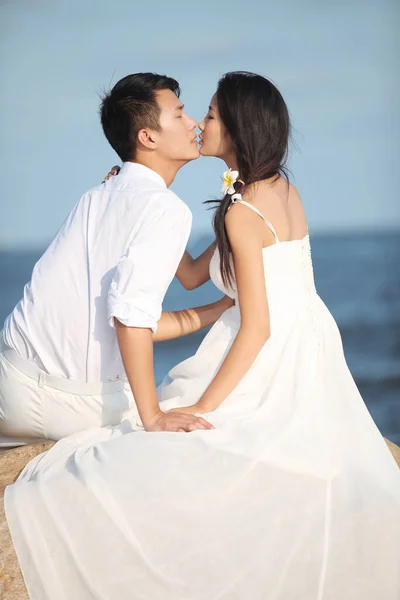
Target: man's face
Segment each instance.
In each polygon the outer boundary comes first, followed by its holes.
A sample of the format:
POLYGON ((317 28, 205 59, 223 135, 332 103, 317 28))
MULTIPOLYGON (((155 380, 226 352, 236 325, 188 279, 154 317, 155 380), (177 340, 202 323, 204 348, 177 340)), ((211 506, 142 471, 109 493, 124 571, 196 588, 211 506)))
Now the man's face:
POLYGON ((169 89, 157 91, 157 102, 160 108, 160 114, 159 121, 161 130, 153 133, 154 139, 157 144, 157 152, 166 159, 179 161, 184 163, 198 158, 200 154, 197 145, 195 129, 197 125, 196 121, 184 113, 184 106, 180 99, 169 89))

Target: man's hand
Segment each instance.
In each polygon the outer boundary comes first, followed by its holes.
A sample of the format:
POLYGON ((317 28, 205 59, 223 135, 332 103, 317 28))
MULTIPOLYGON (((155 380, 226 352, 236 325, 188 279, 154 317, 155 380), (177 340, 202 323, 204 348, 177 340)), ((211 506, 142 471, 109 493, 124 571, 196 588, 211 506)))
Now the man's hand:
POLYGON ((183 407, 183 411, 179 413, 180 409, 173 409, 170 411, 165 412, 161 411, 153 418, 143 423, 145 429, 150 432, 162 431, 181 432, 189 432, 197 430, 207 430, 214 429, 214 426, 201 417, 196 417, 192 414, 187 414, 183 412, 185 408, 193 408, 191 407, 183 407))

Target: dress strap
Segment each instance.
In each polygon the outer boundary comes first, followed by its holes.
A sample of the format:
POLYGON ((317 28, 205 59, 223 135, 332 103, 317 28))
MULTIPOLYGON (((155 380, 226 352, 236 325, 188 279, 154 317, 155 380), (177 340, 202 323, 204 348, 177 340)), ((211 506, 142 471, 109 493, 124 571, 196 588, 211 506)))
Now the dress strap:
POLYGON ((270 221, 266 219, 262 213, 254 206, 246 201, 243 200, 241 194, 234 194, 231 199, 233 204, 234 203, 240 203, 245 205, 248 207, 260 216, 272 232, 275 238, 275 242, 279 244, 279 239, 277 234, 273 226, 270 221))

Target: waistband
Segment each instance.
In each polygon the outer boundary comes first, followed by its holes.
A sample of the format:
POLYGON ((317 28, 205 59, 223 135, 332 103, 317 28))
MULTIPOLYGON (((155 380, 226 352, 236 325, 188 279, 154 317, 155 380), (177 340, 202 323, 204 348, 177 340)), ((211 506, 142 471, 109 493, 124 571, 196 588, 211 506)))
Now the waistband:
POLYGON ((17 370, 37 383, 38 387, 42 388, 46 387, 73 394, 80 395, 98 395, 115 393, 123 390, 129 385, 125 379, 121 379, 113 382, 84 382, 62 378, 47 374, 36 365, 9 347, 5 344, 2 331, 0 331, 0 354, 4 356, 9 363, 14 366, 17 370))

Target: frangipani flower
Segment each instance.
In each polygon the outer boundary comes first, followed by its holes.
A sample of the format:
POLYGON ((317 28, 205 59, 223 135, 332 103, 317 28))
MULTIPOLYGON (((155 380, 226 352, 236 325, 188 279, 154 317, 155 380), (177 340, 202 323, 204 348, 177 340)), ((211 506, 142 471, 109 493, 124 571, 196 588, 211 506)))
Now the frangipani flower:
POLYGON ((224 172, 223 175, 223 184, 221 190, 222 194, 231 194, 235 193, 234 183, 238 180, 239 174, 237 170, 233 170, 229 169, 229 170, 224 172))

